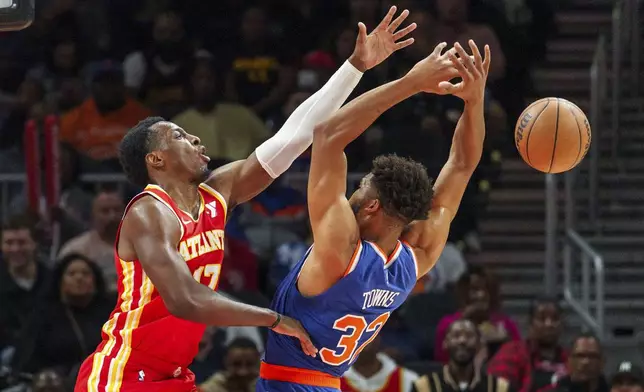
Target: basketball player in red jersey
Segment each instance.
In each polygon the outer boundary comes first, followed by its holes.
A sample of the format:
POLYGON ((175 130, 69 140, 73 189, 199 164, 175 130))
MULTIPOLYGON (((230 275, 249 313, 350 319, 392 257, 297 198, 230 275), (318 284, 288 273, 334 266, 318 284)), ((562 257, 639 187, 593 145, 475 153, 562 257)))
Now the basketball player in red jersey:
POLYGON ((128 204, 118 232, 115 248, 115 260, 119 274, 119 299, 115 309, 103 329, 103 341, 80 368, 75 391, 195 391, 194 376, 187 368, 197 353, 199 342, 207 325, 228 326, 267 326, 275 332, 297 338, 306 354, 315 356, 317 351, 299 322, 269 310, 239 303, 225 298, 215 292, 222 263, 224 228, 228 211, 236 205, 252 198, 264 189, 312 144, 314 126, 326 119, 340 107, 357 84, 363 72, 382 62, 395 51, 411 44, 413 39, 399 40, 415 29, 415 23, 397 32, 397 29, 409 14, 406 10, 393 20, 397 8, 392 7, 378 27, 368 36, 362 22, 354 53, 318 92, 301 104, 277 133, 257 148, 249 158, 226 165, 210 173, 207 169, 208 158, 198 139, 176 125, 159 118, 148 118, 129 131, 120 145, 120 159, 128 179, 146 188, 128 204))

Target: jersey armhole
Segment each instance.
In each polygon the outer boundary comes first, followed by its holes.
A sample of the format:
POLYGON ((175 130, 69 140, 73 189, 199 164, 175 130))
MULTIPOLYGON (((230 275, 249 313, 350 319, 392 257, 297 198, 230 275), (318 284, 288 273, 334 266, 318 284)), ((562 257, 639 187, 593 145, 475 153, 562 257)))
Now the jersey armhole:
POLYGON ((125 218, 127 213, 133 204, 137 201, 141 199, 146 196, 152 196, 156 200, 160 202, 170 210, 177 220, 179 224, 181 231, 181 235, 179 241, 183 238, 184 234, 184 227, 179 217, 173 208, 164 200, 159 196, 152 192, 146 191, 144 191, 135 196, 127 205, 125 208, 117 234, 114 251, 117 257, 121 260, 127 262, 127 260, 121 258, 118 252, 118 248, 120 236, 121 226, 125 218))
POLYGON ((415 272, 416 280, 420 279, 419 272, 418 260, 413 247, 407 242, 406 241, 402 241, 404 245, 408 248, 413 260, 414 268, 415 272))
POLYGON ((358 240, 356 247, 347 267, 342 277, 344 278, 354 271, 358 264, 362 251, 363 247, 362 242, 361 240, 358 240))

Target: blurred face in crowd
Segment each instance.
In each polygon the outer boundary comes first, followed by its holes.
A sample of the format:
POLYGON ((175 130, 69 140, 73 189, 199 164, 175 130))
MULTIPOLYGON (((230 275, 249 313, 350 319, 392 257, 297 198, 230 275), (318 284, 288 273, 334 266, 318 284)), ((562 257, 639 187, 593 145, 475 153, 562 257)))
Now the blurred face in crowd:
POLYGON ((161 59, 167 62, 173 62, 181 58, 185 50, 183 47, 185 33, 182 21, 178 15, 173 13, 165 13, 158 16, 155 20, 153 31, 154 47, 157 54, 161 59))
POLYGON ((122 199, 117 192, 100 192, 95 198, 93 204, 92 214, 94 226, 99 233, 104 233, 110 237, 115 236, 123 213, 124 207, 122 199))
POLYGON ((451 361, 460 366, 464 366, 472 363, 480 345, 477 328, 470 320, 458 320, 452 323, 443 343, 445 350, 449 353, 449 357, 451 361))
POLYGON ((244 40, 248 42, 253 42, 260 41, 266 37, 268 33, 267 28, 267 18, 265 12, 259 8, 250 8, 245 13, 242 20, 242 25, 241 27, 244 40))
POLYGON ((125 105, 126 97, 126 92, 122 73, 118 72, 110 72, 95 76, 92 86, 92 95, 99 111, 104 113, 108 113, 119 109, 125 105))
POLYGON ((339 34, 336 40, 336 54, 339 59, 348 59, 353 52, 355 45, 356 37, 356 33, 349 29, 345 29, 339 34))
POLYGON ((30 265, 35 261, 36 243, 32 236, 31 231, 27 228, 18 229, 2 230, 2 252, 4 260, 12 269, 18 269, 26 267, 30 265))
POLYGON ((590 337, 583 337, 576 340, 569 356, 568 363, 568 367, 572 381, 577 382, 588 382, 598 378, 601 374, 601 370, 603 366, 603 360, 601 352, 601 348, 597 339, 590 337))
POLYGON ((451 24, 458 24, 466 22, 468 17, 468 0, 437 0, 436 5, 440 20, 446 23, 451 24))
POLYGON ((381 337, 377 334, 376 338, 363 349, 356 360, 356 364, 365 363, 369 363, 375 360, 377 354, 381 351, 380 348, 381 337))
POLYGON ((70 41, 66 41, 58 44, 54 49, 53 56, 53 60, 54 66, 57 70, 66 71, 73 71, 77 65, 77 55, 76 46, 74 42, 70 41))
POLYGON ((207 61, 200 61, 195 68, 192 77, 192 85, 193 97, 196 104, 214 103, 216 95, 216 76, 213 68, 207 61))
POLYGON ((32 384, 32 392, 63 392, 65 391, 62 379, 58 374, 52 371, 46 370, 35 375, 32 384))
POLYGON ((250 383, 258 377, 258 373, 260 361, 260 355, 256 348, 247 348, 230 348, 226 356, 224 365, 227 373, 229 386, 238 390, 247 390, 250 383))
POLYGON ((78 299, 83 299, 93 296, 96 290, 95 284, 96 286, 94 275, 92 270, 85 260, 77 259, 68 264, 63 274, 61 285, 61 298, 78 299))
POLYGON ((557 345, 562 331, 562 320, 561 313, 557 305, 553 303, 544 303, 537 305, 532 316, 529 335, 538 345, 549 347, 553 347, 557 345))
POLYGON ((480 275, 473 274, 470 278, 469 284, 468 299, 468 304, 475 304, 481 306, 482 308, 489 309, 490 305, 490 295, 488 289, 487 281, 485 277, 480 275))
POLYGON ((644 392, 643 381, 629 374, 620 374, 614 379, 612 383, 610 392, 644 392))

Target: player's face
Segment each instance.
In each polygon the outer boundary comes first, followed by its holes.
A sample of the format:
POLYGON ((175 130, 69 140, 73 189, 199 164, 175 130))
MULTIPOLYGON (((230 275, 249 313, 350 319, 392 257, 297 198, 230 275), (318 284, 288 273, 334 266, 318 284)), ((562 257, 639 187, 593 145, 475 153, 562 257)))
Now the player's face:
POLYGON ((228 353, 225 360, 225 366, 229 376, 229 380, 237 386, 248 386, 258 375, 260 360, 259 354, 256 349, 248 348, 233 348, 228 353))
POLYGON ((200 139, 197 137, 188 133, 180 127, 173 123, 169 122, 161 122, 154 125, 153 129, 160 133, 161 144, 158 151, 149 154, 148 163, 155 168, 159 170, 164 171, 174 177, 182 178, 191 183, 198 183, 202 182, 207 178, 208 172, 207 166, 210 159, 206 154, 205 147, 200 144, 200 139))
POLYGON ((68 296, 79 298, 86 297, 93 295, 95 291, 95 287, 94 276, 92 270, 84 260, 79 259, 71 262, 66 268, 62 278, 61 289, 62 294, 68 296))
POLYGON ((475 325, 470 320, 457 320, 451 325, 448 333, 445 338, 444 345, 449 354, 451 360, 459 364, 465 365, 471 362, 478 351, 479 345, 479 340, 475 325))

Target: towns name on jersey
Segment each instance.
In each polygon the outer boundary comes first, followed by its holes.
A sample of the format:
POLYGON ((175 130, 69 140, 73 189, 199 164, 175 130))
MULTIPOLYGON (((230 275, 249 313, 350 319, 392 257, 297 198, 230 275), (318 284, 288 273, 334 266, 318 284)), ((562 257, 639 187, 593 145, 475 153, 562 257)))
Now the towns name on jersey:
POLYGON ((224 249, 224 230, 211 230, 200 233, 181 241, 179 245, 179 252, 186 262, 187 261, 211 252, 224 249))
POLYGON ((374 289, 370 291, 363 293, 364 301, 362 310, 373 307, 391 307, 394 303, 396 297, 401 293, 393 291, 380 289, 374 289))

